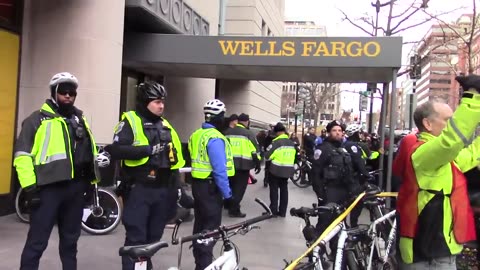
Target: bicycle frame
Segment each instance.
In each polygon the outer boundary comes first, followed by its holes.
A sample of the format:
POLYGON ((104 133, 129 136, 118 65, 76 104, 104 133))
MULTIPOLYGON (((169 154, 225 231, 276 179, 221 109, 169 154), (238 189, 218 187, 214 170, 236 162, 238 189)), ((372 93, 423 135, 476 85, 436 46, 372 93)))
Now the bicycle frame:
POLYGON ((385 250, 385 254, 382 256, 380 249, 380 244, 378 240, 381 239, 377 235, 377 225, 386 221, 395 216, 396 212, 397 211, 393 210, 382 217, 374 221, 370 226, 369 233, 372 237, 372 242, 370 251, 370 255, 367 270, 372 270, 372 263, 374 251, 376 248, 378 255, 378 257, 382 259, 382 263, 386 263, 390 254, 390 251, 395 240, 396 230, 396 219, 394 219, 391 230, 390 230, 386 248, 385 250))

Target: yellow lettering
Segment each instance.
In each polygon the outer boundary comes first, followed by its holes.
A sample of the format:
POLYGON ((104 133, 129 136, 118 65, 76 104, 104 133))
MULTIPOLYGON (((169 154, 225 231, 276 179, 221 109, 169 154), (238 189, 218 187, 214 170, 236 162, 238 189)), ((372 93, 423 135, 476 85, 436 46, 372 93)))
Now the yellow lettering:
POLYGON ((282 44, 283 54, 283 56, 294 56, 295 54, 295 45, 293 41, 287 41, 282 44))
POLYGON ((339 56, 339 54, 343 57, 348 56, 345 53, 345 48, 346 44, 343 42, 331 42, 332 48, 332 56, 339 56))
POLYGON ((302 42, 303 48, 303 52, 301 56, 310 56, 311 51, 313 50, 313 46, 317 45, 316 44, 316 42, 312 42, 308 41, 306 42, 302 42))
POLYGON ((276 46, 277 42, 275 41, 269 41, 270 49, 269 57, 270 56, 280 56, 282 55, 282 51, 280 50, 277 52, 275 52, 276 46))
POLYGON ((353 41, 355 42, 351 42, 347 45, 346 50, 347 54, 351 57, 360 57, 362 54, 361 43, 357 41, 353 41), (352 50, 355 45, 355 52, 352 51, 352 50))
POLYGON ((255 41, 256 48, 255 55, 258 56, 268 56, 269 54, 268 50, 264 50, 262 53, 262 49, 263 41, 255 41))
POLYGON ((371 42, 367 42, 363 47, 363 51, 365 55, 365 56, 370 57, 375 57, 379 55, 381 51, 381 48, 378 42, 370 41, 371 42), (374 47, 374 51, 372 52, 369 51, 369 47, 372 46, 374 47))
POLYGON ((315 56, 321 56, 319 55, 323 54, 323 56, 332 56, 328 49, 328 47, 325 42, 320 42, 318 45, 318 47, 314 55, 315 56))
POLYGON ((239 43, 231 41, 226 41, 226 46, 225 44, 225 40, 219 40, 219 43, 221 47, 222 51, 224 55, 234 55, 236 54, 239 43), (232 45, 235 44, 235 46, 232 45))
POLYGON ((253 41, 239 41, 241 48, 239 55, 246 56, 253 56, 254 54, 254 49, 253 51, 254 43, 253 41))

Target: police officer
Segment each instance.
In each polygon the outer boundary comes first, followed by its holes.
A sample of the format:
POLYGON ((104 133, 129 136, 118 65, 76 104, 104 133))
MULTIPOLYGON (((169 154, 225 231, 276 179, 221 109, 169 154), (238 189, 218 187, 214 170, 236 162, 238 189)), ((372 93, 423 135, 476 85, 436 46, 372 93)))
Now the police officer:
MULTIPOLYGON (((314 151, 313 176, 312 186, 318 198, 324 203, 343 203, 350 198, 352 193, 358 193, 360 189, 360 185, 358 180, 354 176, 355 171, 351 156, 347 150, 342 145, 344 127, 338 121, 334 120, 327 125, 326 130, 329 135, 323 143, 314 151)), ((318 223, 317 228, 322 231, 327 224, 322 224, 318 223)))
MULTIPOLYGON (((350 155, 353 166, 353 177, 355 181, 363 185, 367 182, 373 182, 374 178, 369 175, 369 173, 366 168, 366 160, 369 155, 370 157, 370 150, 366 149, 369 152, 365 152, 364 148, 360 144, 360 140, 359 136, 360 128, 351 130, 347 130, 347 141, 343 143, 343 148, 347 150, 350 155)), ((350 227, 358 227, 358 220, 361 214, 363 208, 361 204, 359 204, 351 211, 350 218, 350 227)))
MULTIPOLYGON (((270 130, 268 130, 266 138, 265 137, 263 148, 265 153, 267 151, 266 149, 270 146, 273 140, 276 136, 274 131, 273 130, 274 126, 278 123, 277 122, 273 122, 269 124, 269 126, 270 130)), ((269 174, 265 172, 264 177, 264 187, 268 187, 268 178, 269 174)), ((266 163, 265 165, 265 169, 267 172, 269 164, 270 163, 266 163)))
MULTIPOLYGON (((205 121, 200 128, 195 131, 191 136, 188 143, 188 147, 192 162, 192 191, 194 199, 194 213, 195 217, 193 231, 194 234, 207 230, 212 230, 221 225, 222 209, 222 203, 225 199, 225 203, 228 209, 234 201, 229 184, 228 177, 232 177, 235 173, 232 152, 228 139, 219 131, 224 126, 226 108, 223 102, 216 99, 207 102, 204 106, 203 110, 205 117, 205 121)), ((203 243, 193 242, 193 253, 195 260, 196 270, 202 270, 212 263, 214 243, 203 243)))
MULTIPOLYGON (((106 146, 106 150, 111 154, 112 158, 122 160, 122 167, 131 185, 125 201, 123 216, 123 221, 126 231, 125 245, 138 245, 152 243, 160 240, 167 222, 175 216, 178 184, 178 169, 184 166, 185 162, 182 155, 180 140, 177 133, 170 123, 163 116, 167 90, 157 82, 149 81, 137 85, 136 110, 125 112, 122 116, 121 120, 116 127, 113 144, 106 146)), ((127 257, 122 257, 122 270, 134 270, 134 263, 127 257)), ((147 268, 152 269, 152 264, 149 260, 147 268)))
POLYGON ((268 167, 270 195, 270 210, 275 216, 285 217, 288 203, 288 178, 292 177, 294 173, 294 167, 297 151, 294 143, 287 135, 285 126, 281 123, 277 123, 273 129, 277 136, 273 139, 272 143, 268 148, 265 156, 266 160, 270 163, 268 167), (280 203, 278 194, 280 190, 280 203))
POLYGON ((41 109, 34 112, 23 121, 22 129, 15 146, 14 162, 20 183, 25 192, 30 210, 30 227, 24 249, 22 253, 20 270, 39 269, 39 261, 48 243, 53 226, 57 223, 59 236, 59 252, 63 268, 68 270, 77 269, 77 242, 80 235, 85 193, 91 181, 95 179, 93 164, 94 158, 97 154, 95 141, 83 112, 74 106, 77 94, 78 82, 77 78, 68 72, 63 72, 54 75, 50 82, 50 89, 51 97, 42 105, 41 109))
POLYGON ((246 216, 246 214, 240 211, 240 203, 245 193, 248 184, 249 174, 251 169, 255 168, 255 173, 258 174, 261 170, 258 144, 255 136, 249 129, 249 115, 243 113, 238 116, 238 124, 233 128, 226 131, 225 135, 228 139, 231 145, 235 168, 235 175, 229 178, 232 191, 235 201, 229 210, 229 216, 242 218, 246 216))

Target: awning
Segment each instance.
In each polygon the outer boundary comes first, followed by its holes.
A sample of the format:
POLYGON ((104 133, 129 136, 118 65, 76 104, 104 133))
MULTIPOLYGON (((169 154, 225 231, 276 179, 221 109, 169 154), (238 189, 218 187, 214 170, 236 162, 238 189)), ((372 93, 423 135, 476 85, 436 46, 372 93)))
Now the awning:
POLYGON ((338 83, 345 82, 355 83, 366 82, 390 82, 393 78, 393 70, 397 70, 401 67, 402 44, 401 37, 279 37, 206 36, 130 33, 125 36, 123 65, 130 68, 150 74, 161 74, 165 76, 177 76, 209 78, 280 81, 326 82, 338 83))

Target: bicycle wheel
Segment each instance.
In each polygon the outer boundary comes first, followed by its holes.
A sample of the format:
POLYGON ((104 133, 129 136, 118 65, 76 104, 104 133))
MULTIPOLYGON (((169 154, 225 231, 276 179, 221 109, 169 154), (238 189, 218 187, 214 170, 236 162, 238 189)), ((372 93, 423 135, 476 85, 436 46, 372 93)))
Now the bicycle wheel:
POLYGON ((99 187, 98 190, 99 203, 100 207, 98 208, 94 207, 93 202, 93 196, 86 206, 84 208, 82 220, 82 230, 93 235, 100 235, 107 234, 111 232, 117 227, 121 220, 122 212, 121 205, 119 200, 117 196, 111 191, 107 189, 99 187))
POLYGON ((297 174, 299 175, 298 178, 294 180, 292 177, 292 181, 297 187, 302 188, 306 188, 310 186, 311 184, 308 178, 308 174, 304 168, 300 167, 299 167, 295 170, 294 177, 296 173, 297 174))
POLYGON ((21 222, 25 223, 29 223, 29 220, 28 207, 25 200, 25 194, 21 188, 17 192, 15 200, 15 208, 17 217, 19 218, 21 222))

